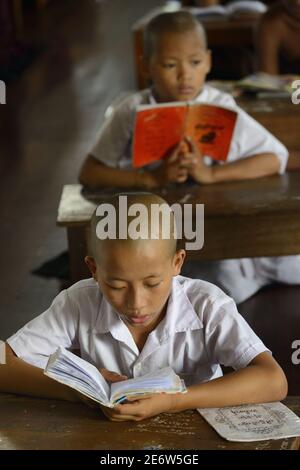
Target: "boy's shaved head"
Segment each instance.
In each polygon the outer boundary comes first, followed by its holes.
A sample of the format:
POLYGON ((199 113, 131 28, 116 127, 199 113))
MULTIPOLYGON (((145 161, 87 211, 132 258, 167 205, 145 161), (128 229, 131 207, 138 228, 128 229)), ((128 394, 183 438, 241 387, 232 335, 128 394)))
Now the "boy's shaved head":
POLYGON ((181 34, 192 31, 199 32, 202 38, 203 47, 206 51, 207 43, 206 33, 202 25, 192 14, 187 11, 181 10, 182 11, 161 14, 153 18, 148 24, 144 33, 144 59, 149 60, 155 52, 158 38, 165 33, 181 34))
POLYGON ((92 254, 96 262, 101 262, 101 256, 111 250, 114 246, 122 244, 124 249, 137 247, 143 250, 143 244, 151 242, 157 244, 157 249, 162 252, 162 256, 173 257, 177 249, 176 228, 175 217, 170 207, 163 198, 151 193, 139 192, 135 193, 123 193, 117 194, 105 200, 105 203, 99 205, 92 216, 91 225, 91 244, 92 254), (145 237, 136 239, 132 237, 130 232, 132 223, 139 233, 142 232, 145 237), (102 229, 99 238, 99 227, 103 229, 105 226, 105 234, 110 231, 107 228, 110 223, 115 236, 104 238, 102 229), (126 237, 120 236, 120 230, 124 232, 124 228, 126 232, 126 237), (126 201, 126 211, 124 211, 124 201, 126 201), (111 215, 106 211, 111 209, 111 215), (133 215, 128 215, 131 209, 133 215), (141 213, 138 207, 139 205, 142 209, 141 213))
POLYGON ((172 287, 173 278, 179 274, 185 258, 185 253, 184 249, 176 250, 175 212, 162 198, 150 193, 122 193, 109 198, 99 205, 92 217, 91 236, 93 256, 86 256, 85 261, 103 296, 127 326, 132 334, 136 332, 135 341, 144 339, 144 334, 149 334, 165 316, 172 287), (169 222, 165 223, 168 215, 169 222), (151 237, 144 237, 150 233, 151 237))

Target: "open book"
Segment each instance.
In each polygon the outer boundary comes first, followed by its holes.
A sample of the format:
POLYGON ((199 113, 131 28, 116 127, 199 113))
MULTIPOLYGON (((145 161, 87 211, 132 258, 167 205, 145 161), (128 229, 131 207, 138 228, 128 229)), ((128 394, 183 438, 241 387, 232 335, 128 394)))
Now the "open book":
POLYGON ((198 411, 213 428, 217 431, 219 435, 229 441, 244 442, 295 437, 300 436, 300 418, 282 403, 278 402, 272 403, 234 406, 232 407, 216 408, 198 409, 198 411))
POLYGON ((236 1, 232 1, 224 5, 215 5, 203 7, 192 7, 188 9, 192 14, 196 16, 202 21, 214 20, 232 18, 240 18, 242 17, 246 19, 250 17, 262 15, 267 10, 267 6, 263 2, 254 0, 238 0, 236 1))
POLYGON ((278 93, 285 93, 288 97, 293 91, 293 81, 299 79, 299 76, 287 75, 279 75, 275 76, 262 72, 258 72, 235 82, 235 87, 236 87, 244 91, 257 93, 262 92, 274 93, 274 94, 278 95, 278 93))
POLYGON ((203 155, 208 156, 215 160, 226 161, 237 118, 237 112, 225 107, 217 106, 205 103, 174 102, 151 105, 142 105, 138 107, 136 115, 135 124, 133 146, 133 167, 140 167, 166 157, 171 150, 185 137, 193 137, 203 155))
POLYGON ((50 356, 44 372, 49 377, 74 389, 93 400, 107 407, 111 408, 115 405, 124 401, 130 397, 144 396, 155 393, 186 393, 186 388, 184 383, 171 367, 166 367, 154 373, 150 373, 140 377, 110 384, 107 382, 96 367, 79 357, 59 346, 56 352, 50 356))

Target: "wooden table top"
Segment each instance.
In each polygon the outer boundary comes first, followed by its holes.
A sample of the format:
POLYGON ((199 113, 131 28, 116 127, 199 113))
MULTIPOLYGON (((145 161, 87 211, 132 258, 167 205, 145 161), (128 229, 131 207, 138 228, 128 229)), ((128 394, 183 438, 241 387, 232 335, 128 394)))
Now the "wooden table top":
MULTIPOLYGON (((279 256, 300 254, 300 172, 295 171, 279 176, 202 186, 197 184, 187 185, 181 185, 156 192, 171 204, 178 203, 192 204, 194 218, 196 204, 204 204, 204 245, 201 250, 189 251, 189 258, 210 260, 218 259, 265 256, 279 256)), ((88 227, 91 216, 97 205, 106 198, 108 193, 119 192, 116 190, 85 193, 80 185, 65 185, 58 210, 57 224, 68 228, 68 232, 73 228, 88 227)))
MULTIPOLYGON (((85 405, 54 400, 31 398, 4 394, 0 394, 0 450, 57 449, 119 450, 124 449, 128 450, 201 449, 238 449, 249 450, 300 449, 300 438, 293 438, 245 443, 229 442, 220 437, 196 411, 188 411, 174 414, 164 414, 137 423, 131 422, 118 423, 107 421, 98 410, 87 408, 85 405)), ((300 397, 289 397, 284 403, 300 416, 300 397)))
MULTIPOLYGON (((286 173, 281 176, 274 176, 250 180, 222 183, 211 185, 186 184, 173 186, 167 189, 163 189, 155 192, 167 200, 169 204, 178 203, 197 204, 205 204, 205 217, 246 216, 253 216, 265 213, 271 214, 280 213, 300 213, 300 171, 286 173)), ((106 189, 92 192, 86 191, 80 184, 64 185, 59 207, 57 221, 58 225, 65 226, 73 224, 84 224, 89 221, 96 206, 109 195, 123 190, 114 189, 110 190, 106 189)))

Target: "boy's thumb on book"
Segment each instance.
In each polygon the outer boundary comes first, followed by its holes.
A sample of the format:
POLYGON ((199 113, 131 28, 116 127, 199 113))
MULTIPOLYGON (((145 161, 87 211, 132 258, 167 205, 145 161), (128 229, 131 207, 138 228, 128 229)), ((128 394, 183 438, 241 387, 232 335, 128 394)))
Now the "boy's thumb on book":
POLYGON ((190 145, 189 147, 190 139, 187 137, 186 137, 181 141, 180 145, 180 149, 181 153, 185 154, 189 152, 190 150, 190 145))
POLYGON ((113 371, 110 371, 104 368, 103 368, 99 370, 101 371, 100 372, 107 381, 114 382, 125 380, 128 378, 126 375, 120 374, 113 371))

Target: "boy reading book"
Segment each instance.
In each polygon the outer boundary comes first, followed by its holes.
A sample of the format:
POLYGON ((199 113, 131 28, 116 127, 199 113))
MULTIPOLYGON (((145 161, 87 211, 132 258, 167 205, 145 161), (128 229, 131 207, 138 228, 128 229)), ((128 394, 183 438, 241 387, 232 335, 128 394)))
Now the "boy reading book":
POLYGON ((51 378, 71 387, 82 394, 106 407, 112 408, 118 404, 129 399, 131 397, 140 397, 151 394, 158 393, 186 393, 184 381, 179 376, 175 374, 171 367, 165 367, 153 373, 151 372, 141 377, 116 382, 109 384, 99 370, 93 365, 67 350, 59 346, 56 352, 51 355, 45 368, 44 373, 51 378))
POLYGON ((144 43, 145 60, 152 83, 152 88, 135 93, 122 100, 115 109, 111 109, 99 132, 98 140, 83 164, 80 174, 80 183, 92 187, 140 187, 152 189, 172 183, 182 183, 191 178, 202 184, 208 184, 224 181, 254 178, 284 172, 288 156, 287 149, 271 134, 235 104, 234 100, 231 96, 205 84, 206 76, 211 67, 211 55, 207 47, 205 32, 199 21, 186 11, 158 15, 151 20, 146 29, 144 43), (132 168, 132 141, 136 110, 139 105, 171 103, 175 101, 201 103, 230 108, 238 113, 237 121, 231 141, 227 160, 218 165, 211 166, 210 155, 202 154, 189 134, 180 142, 157 167, 145 167, 142 172, 132 168))
POLYGON ((174 102, 176 103, 138 106, 136 115, 133 148, 133 167, 141 167, 153 162, 164 158, 172 148, 189 135, 202 153, 209 154, 212 159, 219 161, 226 161, 228 154, 230 145, 237 118, 237 112, 230 109, 209 104, 174 102))
POLYGON ((91 254, 85 258, 93 278, 81 281, 59 294, 47 311, 29 323, 7 340, 7 364, 0 366, 0 391, 75 400, 79 397, 69 388, 52 380, 43 374, 48 358, 59 346, 69 349, 79 349, 81 357, 95 365, 111 381, 119 381, 127 377, 136 378, 169 366, 183 379, 187 387, 187 393, 170 394, 157 394, 141 398, 133 398, 112 408, 102 407, 104 413, 112 420, 139 420, 165 412, 172 412, 189 409, 282 400, 287 394, 287 386, 285 375, 264 345, 238 313, 234 302, 217 287, 204 281, 185 278, 179 275, 185 256, 185 251, 177 248, 174 216, 163 199, 151 194, 127 194, 128 214, 120 213, 119 195, 115 196, 99 207, 92 219, 91 232, 91 254), (141 208, 140 227, 146 228, 146 238, 137 238, 131 234, 132 216, 138 203, 141 208), (161 217, 152 217, 152 204, 169 210, 170 222, 166 228, 161 217), (107 203, 115 210, 115 229, 110 232, 105 231, 107 203), (220 364, 233 367, 235 371, 223 377, 220 364))
MULTIPOLYGON (((192 15, 185 11, 180 11, 173 13, 166 13, 153 18, 147 27, 144 42, 145 58, 153 84, 152 88, 131 95, 122 101, 115 110, 111 110, 100 131, 97 142, 86 159, 80 173, 80 182, 90 187, 131 187, 154 188, 172 183, 184 183, 189 177, 202 185, 226 181, 256 178, 279 173, 284 173, 288 156, 287 150, 275 137, 237 106, 233 98, 227 94, 205 85, 206 76, 210 69, 211 61, 210 52, 207 48, 205 32, 201 25, 192 15), (144 104, 171 103, 175 101, 201 103, 229 107, 238 114, 228 154, 227 160, 212 166, 210 155, 203 155, 193 139, 187 136, 160 162, 155 162, 141 170, 132 168, 132 139, 137 106, 144 104)), ((218 285, 238 302, 242 302, 263 286, 274 281, 292 284, 300 283, 300 257, 284 257, 245 259, 206 263, 186 263, 185 273, 189 276, 208 280, 218 285)))

